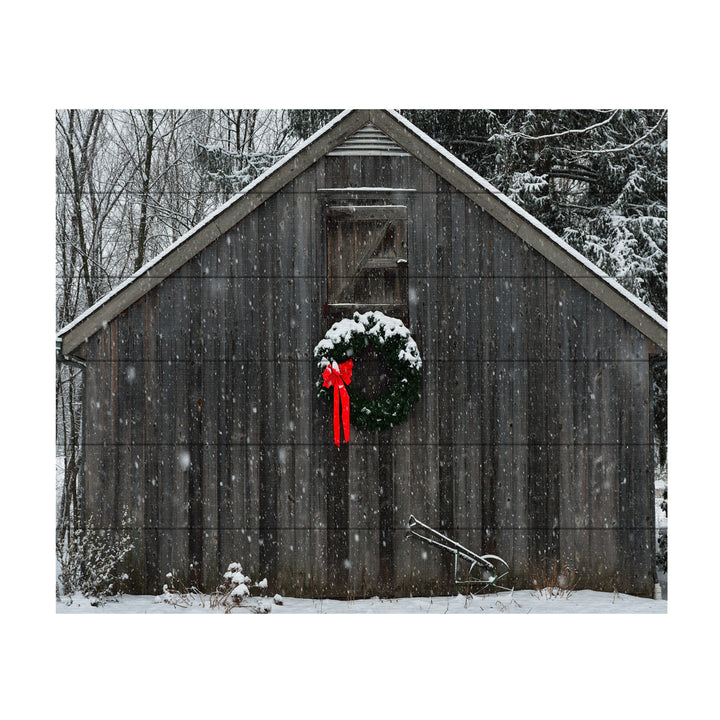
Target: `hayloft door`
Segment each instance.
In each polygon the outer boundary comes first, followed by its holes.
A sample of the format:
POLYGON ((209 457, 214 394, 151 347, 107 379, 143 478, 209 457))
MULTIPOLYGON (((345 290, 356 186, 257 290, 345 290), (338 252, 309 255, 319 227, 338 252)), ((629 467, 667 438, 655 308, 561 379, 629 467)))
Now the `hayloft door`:
POLYGON ((352 204, 331 204, 327 209, 327 253, 328 262, 327 307, 338 314, 350 314, 354 311, 379 310, 407 321, 407 209, 406 205, 352 204))

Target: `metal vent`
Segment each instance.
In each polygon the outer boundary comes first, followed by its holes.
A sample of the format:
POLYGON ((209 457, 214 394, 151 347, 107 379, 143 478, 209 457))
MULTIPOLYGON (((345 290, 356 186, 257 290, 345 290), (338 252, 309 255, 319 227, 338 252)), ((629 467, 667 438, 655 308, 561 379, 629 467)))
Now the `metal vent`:
POLYGON ((372 155, 409 155, 404 149, 370 123, 359 130, 342 144, 327 154, 332 156, 345 155, 363 156, 372 155))

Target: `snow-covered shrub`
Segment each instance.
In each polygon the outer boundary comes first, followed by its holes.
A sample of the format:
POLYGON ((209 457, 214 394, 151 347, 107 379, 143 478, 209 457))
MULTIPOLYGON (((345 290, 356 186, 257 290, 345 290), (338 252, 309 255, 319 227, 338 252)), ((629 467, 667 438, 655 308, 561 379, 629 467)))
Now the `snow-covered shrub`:
MULTIPOLYGON (((172 572, 167 574, 168 583, 164 585, 162 594, 159 599, 176 607, 189 607, 195 605, 205 606, 206 601, 211 608, 223 608, 227 614, 235 608, 242 608, 257 613, 266 613, 270 611, 271 603, 263 602, 267 593, 268 583, 266 578, 256 583, 252 582, 251 578, 244 574, 242 566, 239 562, 231 562, 224 574, 222 583, 213 592, 205 593, 200 590, 197 583, 188 588, 179 581, 172 572), (251 589, 259 591, 260 595, 255 597, 251 597, 251 589)), ((275 595, 272 602, 281 606, 282 600, 280 595, 275 595)))
POLYGON ((251 578, 244 575, 242 565, 238 562, 234 562, 229 564, 228 568, 224 575, 224 581, 218 588, 218 605, 226 606, 231 605, 240 605, 246 597, 250 597, 250 591, 247 585, 252 583, 251 578))
POLYGON ((56 547, 56 555, 59 568, 56 591, 57 596, 71 596, 76 593, 103 603, 109 597, 122 594, 124 582, 128 577, 122 568, 123 561, 133 548, 130 533, 131 520, 125 507, 119 529, 113 530, 106 530, 95 526, 91 516, 84 529, 77 529, 66 543, 59 543, 56 547))
POLYGON ((242 565, 238 562, 229 563, 228 568, 224 575, 223 582, 219 587, 213 598, 218 607, 225 607, 225 612, 229 612, 235 607, 244 607, 254 612, 265 613, 270 611, 270 605, 258 601, 252 602, 250 587, 260 590, 262 597, 267 590, 268 583, 266 578, 257 583, 253 584, 251 578, 244 575, 242 565))
POLYGON ((530 562, 528 568, 528 573, 531 586, 537 592, 539 597, 556 598, 556 597, 569 598, 575 589, 577 584, 576 571, 569 566, 564 556, 561 560, 555 560, 548 566, 547 556, 543 555, 542 560, 536 563, 530 562))
POLYGON ((199 563, 195 562, 190 564, 190 572, 192 573, 194 580, 189 587, 179 578, 177 573, 173 571, 167 573, 166 578, 168 582, 163 586, 163 594, 159 597, 162 601, 177 607, 189 607, 195 605, 199 605, 204 608, 208 596, 199 589, 198 564, 199 563))

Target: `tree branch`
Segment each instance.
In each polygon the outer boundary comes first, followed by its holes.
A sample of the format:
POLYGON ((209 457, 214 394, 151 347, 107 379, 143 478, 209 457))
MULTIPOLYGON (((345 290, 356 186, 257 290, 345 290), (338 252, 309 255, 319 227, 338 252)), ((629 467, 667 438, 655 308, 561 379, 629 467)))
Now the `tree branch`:
POLYGON ((533 136, 520 132, 511 133, 509 137, 520 137, 527 140, 536 140, 556 138, 566 136, 572 134, 582 134, 596 128, 601 127, 611 122, 619 110, 614 110, 609 118, 597 123, 582 129, 571 129, 557 133, 548 134, 539 136, 533 136))
POLYGON ((612 154, 626 151, 634 147, 654 133, 666 118, 667 114, 667 110, 664 110, 656 125, 643 135, 627 145, 616 148, 603 149, 599 150, 569 150, 569 152, 584 155, 591 155, 612 154))

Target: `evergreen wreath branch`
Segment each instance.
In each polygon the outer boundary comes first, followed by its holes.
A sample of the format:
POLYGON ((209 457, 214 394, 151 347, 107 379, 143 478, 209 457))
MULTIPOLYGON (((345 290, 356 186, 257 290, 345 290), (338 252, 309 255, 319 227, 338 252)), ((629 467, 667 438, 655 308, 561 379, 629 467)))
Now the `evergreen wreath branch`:
POLYGON ((406 326, 398 319, 390 317, 378 311, 370 311, 362 314, 355 312, 352 319, 345 318, 334 324, 314 349, 313 354, 321 375, 316 382, 319 397, 329 400, 333 398, 331 389, 323 387, 322 371, 333 362, 340 364, 351 358, 357 358, 370 346, 376 349, 386 362, 393 379, 393 384, 387 392, 376 398, 368 398, 351 384, 347 386, 350 402, 350 420, 358 430, 381 430, 397 425, 405 420, 420 396, 419 388, 422 362, 417 346, 406 326))

